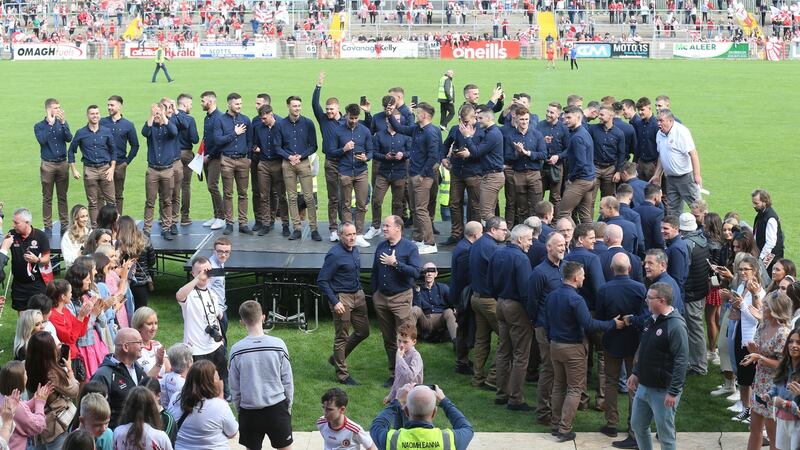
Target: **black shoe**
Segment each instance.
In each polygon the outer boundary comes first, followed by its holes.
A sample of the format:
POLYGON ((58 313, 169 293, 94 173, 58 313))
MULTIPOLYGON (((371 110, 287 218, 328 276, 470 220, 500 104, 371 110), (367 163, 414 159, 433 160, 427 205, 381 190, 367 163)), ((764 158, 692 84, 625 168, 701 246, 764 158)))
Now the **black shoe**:
POLYGON ((436 235, 440 235, 440 231, 434 227, 432 227, 433 234, 436 235))
POLYGON ((388 388, 392 387, 395 380, 396 379, 392 376, 393 377, 389 377, 383 385, 384 388, 388 388))
POLYGON ((317 241, 317 242, 322 241, 322 238, 318 231, 319 230, 314 230, 311 232, 311 236, 312 240, 317 241))
POLYGON ((558 428, 556 426, 555 428, 551 428, 550 434, 553 436, 558 436, 559 434, 558 428))
POLYGON ((291 240, 297 240, 301 239, 302 235, 301 231, 299 229, 295 229, 289 237, 288 239, 291 240))
POLYGON ((609 437, 617 437, 618 435, 618 431, 616 427, 612 427, 607 425, 602 427, 599 431, 601 433, 609 437))
POLYGON ((413 219, 409 217, 407 218, 404 217, 403 219, 404 223, 404 228, 409 228, 413 226, 413 219))
POLYGON ((174 236, 179 234, 178 228, 176 224, 172 224, 169 229, 169 233, 174 236))
POLYGON ((231 224, 226 224, 225 229, 224 227, 223 235, 229 235, 233 233, 233 225, 231 224))
POLYGON ((556 441, 561 443, 569 441, 574 441, 576 437, 576 433, 571 431, 572 432, 563 433, 559 433, 556 437, 556 441))
POLYGON ((510 402, 507 406, 507 409, 513 411, 518 411, 527 412, 532 410, 532 408, 526 403, 514 404, 510 404, 510 402))
POLYGON ((252 235, 253 235, 253 230, 251 230, 249 226, 245 225, 240 225, 239 228, 239 233, 243 234, 252 235))
POLYGON ((497 398, 494 400, 494 404, 497 405, 505 405, 508 403, 508 399, 506 398, 497 398))
POLYGON ((162 239, 166 240, 167 241, 171 241, 174 239, 172 235, 167 231, 163 231, 161 234, 162 239))
MULTIPOLYGON (((262 225, 260 229, 258 231, 258 236, 263 236, 267 234, 271 231, 271 228, 268 226, 264 226, 262 225)), ((255 227, 254 226, 253 231, 255 231, 255 227)))
POLYGON ((625 439, 620 441, 616 441, 612 442, 612 447, 616 448, 625 449, 638 449, 638 445, 634 436, 630 435, 625 439))
POLYGON ((348 376, 345 380, 340 380, 339 383, 341 384, 354 386, 359 384, 357 381, 352 378, 353 377, 348 376))
POLYGON ((290 236, 290 230, 288 224, 284 224, 282 227, 282 234, 285 238, 286 237, 290 236))
POLYGON ((490 390, 497 389, 496 382, 492 382, 487 379, 488 380, 484 381, 484 386, 488 388, 490 390))
POLYGON ((328 363, 333 366, 335 367, 335 360, 333 355, 331 355, 328 360, 328 363))
POLYGON ((444 243, 445 246, 456 245, 459 241, 460 243, 461 238, 450 236, 444 243))
POLYGON ((468 365, 464 364, 456 364, 454 371, 457 373, 465 375, 473 375, 474 373, 473 369, 468 365))
POLYGON ((143 235, 149 239, 150 239, 151 235, 151 232, 149 231, 143 231, 143 235))
POLYGON ((44 230, 45 233, 49 235, 52 235, 53 229, 52 227, 45 227, 44 230))
POLYGON ((260 231, 264 226, 261 222, 257 221, 255 221, 253 228, 252 226, 252 231, 255 232, 260 231))
POLYGON ((525 380, 526 382, 533 383, 538 383, 539 378, 538 373, 533 373, 535 374, 530 374, 526 375, 525 380))

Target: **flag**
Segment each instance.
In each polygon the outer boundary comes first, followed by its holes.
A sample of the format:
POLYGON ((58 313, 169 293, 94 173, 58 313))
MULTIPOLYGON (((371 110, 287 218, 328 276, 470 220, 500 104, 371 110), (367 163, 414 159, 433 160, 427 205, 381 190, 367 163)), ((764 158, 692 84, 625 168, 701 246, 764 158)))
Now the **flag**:
POLYGON ((142 22, 141 18, 137 15, 130 23, 123 35, 123 39, 127 41, 136 40, 140 38, 142 34, 142 22))

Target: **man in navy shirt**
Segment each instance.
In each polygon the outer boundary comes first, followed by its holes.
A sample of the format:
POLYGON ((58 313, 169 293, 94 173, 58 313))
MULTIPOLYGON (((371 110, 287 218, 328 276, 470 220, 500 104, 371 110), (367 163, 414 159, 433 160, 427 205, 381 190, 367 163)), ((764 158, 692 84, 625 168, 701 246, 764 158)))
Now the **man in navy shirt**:
POLYGON ((63 111, 58 100, 50 98, 45 101, 46 118, 34 125, 34 134, 40 146, 41 163, 40 167, 43 201, 42 208, 45 233, 52 234, 52 201, 54 186, 57 193, 58 211, 62 234, 68 230, 69 222, 68 211, 67 194, 69 183, 69 173, 67 159, 67 143, 71 141, 73 137, 63 111))
POLYGON ((148 167, 145 178, 146 196, 144 214, 143 232, 148 236, 151 231, 156 195, 158 195, 160 203, 160 221, 162 239, 171 240, 170 228, 173 223, 173 211, 172 194, 174 187, 173 165, 174 151, 173 142, 178 134, 176 123, 168 118, 163 102, 151 105, 151 113, 142 129, 142 135, 146 138, 148 167))
POLYGON ((459 242, 464 232, 464 192, 466 191, 468 200, 467 215, 467 221, 480 221, 480 194, 481 172, 480 162, 476 157, 466 158, 469 152, 466 146, 466 137, 462 134, 460 129, 461 125, 469 126, 475 129, 476 135, 471 139, 479 141, 483 139, 483 130, 474 128, 476 121, 475 107, 468 103, 461 106, 459 113, 459 123, 451 127, 447 137, 442 145, 442 163, 450 172, 450 182, 449 205, 451 216, 451 235, 444 245, 450 245, 459 242))
POLYGON ((611 263, 615 255, 619 253, 623 253, 627 255, 631 267, 630 278, 639 282, 644 282, 642 260, 636 255, 625 250, 622 246, 623 232, 621 226, 614 224, 610 224, 606 226, 604 237, 604 241, 608 249, 599 255, 604 277, 606 283, 615 277, 611 268, 611 263))
POLYGON ((495 404, 507 404, 507 409, 514 411, 530 411, 530 407, 525 401, 523 390, 533 335, 533 329, 526 313, 526 308, 528 293, 528 283, 531 272, 531 266, 526 254, 532 242, 531 228, 523 224, 519 224, 513 228, 507 245, 498 249, 492 256, 488 268, 488 278, 491 295, 497 299, 496 313, 498 325, 498 341, 496 357, 497 385, 495 404))
POLYGON ((171 233, 177 235, 177 223, 180 222, 181 226, 191 225, 190 211, 191 181, 193 173, 188 164, 194 159, 193 146, 199 142, 199 136, 195 119, 190 114, 193 104, 193 99, 190 94, 182 93, 177 97, 177 107, 174 115, 178 131, 177 142, 177 148, 179 152, 179 158, 175 161, 173 169, 174 184, 173 195, 173 222, 171 233))
POLYGON ((543 200, 534 205, 533 214, 540 219, 542 224, 542 230, 539 236, 539 241, 545 244, 550 234, 556 231, 553 227, 553 220, 556 209, 551 201, 543 200))
POLYGON ((550 353, 554 369, 554 381, 551 399, 552 412, 551 431, 555 433, 559 442, 574 440, 576 435, 572 430, 572 424, 581 399, 581 393, 586 383, 588 346, 587 337, 589 333, 623 328, 624 322, 619 317, 613 320, 601 321, 593 319, 585 301, 578 292, 584 281, 584 271, 581 262, 571 261, 563 264, 563 284, 547 296, 546 303, 546 328, 550 343, 550 353))
POLYGON ((530 125, 530 115, 527 109, 520 107, 515 111, 516 123, 516 129, 510 131, 505 140, 505 150, 506 158, 513 161, 513 181, 516 198, 516 208, 517 216, 514 222, 521 223, 533 214, 534 207, 543 197, 543 193, 541 172, 543 163, 548 157, 547 150, 544 138, 540 132, 530 125))
MULTIPOLYGON (((637 146, 636 132, 633 126, 628 122, 623 119, 623 110, 624 108, 622 102, 616 102, 611 105, 616 116, 613 120, 615 127, 623 131, 625 138, 625 145, 626 155, 625 159, 627 160, 629 155, 633 155, 637 146)), ((632 105, 630 109, 634 109, 632 105)))
POLYGON ((450 297, 450 290, 448 285, 435 282, 438 272, 436 265, 432 262, 428 262, 423 265, 424 280, 422 284, 414 289, 414 296, 412 305, 412 316, 417 327, 424 335, 429 336, 442 330, 447 330, 450 341, 456 346, 457 324, 453 305, 456 299, 450 297))
POLYGON ((672 289, 673 296, 671 305, 683 315, 684 311, 683 301, 680 286, 672 276, 667 272, 668 262, 668 258, 663 249, 652 249, 647 251, 644 261, 644 269, 646 281, 646 285, 650 286, 655 283, 660 282, 668 284, 672 289))
MULTIPOLYGON (((382 206, 387 192, 391 187, 391 211, 393 215, 403 216, 408 178, 408 162, 411 152, 411 138, 398 132, 388 124, 388 120, 384 119, 386 123, 384 128, 373 136, 373 174, 377 171, 377 175, 373 177, 372 212, 373 219, 370 228, 363 237, 368 240, 377 236, 380 231, 382 216, 382 206)), ((399 111, 393 111, 396 120, 400 121, 401 117, 399 111)))
POLYGON ((504 144, 502 132, 494 123, 494 114, 488 105, 481 105, 476 108, 478 124, 485 134, 479 142, 475 138, 475 126, 460 125, 460 131, 466 138, 465 143, 467 150, 465 157, 470 158, 479 158, 482 172, 480 188, 480 214, 482 219, 486 220, 494 215, 498 202, 499 191, 504 187, 505 178, 503 170, 504 157, 504 144))
POLYGON ((495 368, 493 362, 488 375, 484 371, 491 347, 491 332, 498 333, 496 310, 497 299, 493 296, 489 282, 490 274, 488 268, 492 256, 509 235, 506 221, 499 217, 493 216, 486 221, 485 232, 471 247, 469 258, 470 286, 472 291, 471 306, 475 316, 476 329, 475 333, 474 372, 472 383, 476 388, 485 384, 489 387, 495 389, 496 381, 495 368))
POLYGON ((376 247, 371 276, 371 286, 373 294, 373 305, 378 318, 388 362, 390 376, 383 387, 389 387, 393 384, 397 345, 397 329, 404 323, 413 324, 412 307, 414 282, 420 275, 421 263, 417 246, 402 236, 403 220, 398 216, 388 216, 383 222, 382 228, 385 240, 376 247))
POLYGON ((203 227, 209 227, 213 230, 221 229, 225 226, 223 201, 219 189, 219 181, 221 173, 220 160, 220 154, 214 140, 214 126, 217 120, 222 114, 217 107, 217 101, 216 94, 212 91, 204 91, 201 96, 201 105, 206 114, 204 118, 204 131, 202 144, 204 159, 204 166, 207 188, 211 197, 213 213, 213 217, 207 221, 203 223, 203 227))
POLYGON ((431 122, 435 109, 425 102, 416 105, 417 124, 412 126, 403 126, 390 114, 394 109, 387 111, 389 121, 392 127, 402 133, 412 137, 409 171, 409 179, 413 194, 412 198, 414 206, 414 228, 413 239, 417 244, 421 254, 437 253, 438 249, 434 240, 432 217, 429 207, 431 192, 436 176, 436 168, 440 160, 441 130, 431 122))
POLYGON ((114 180, 115 188, 115 203, 118 213, 123 215, 124 187, 127 166, 131 163, 137 154, 139 149, 139 143, 137 133, 134 124, 130 121, 122 116, 122 112, 123 98, 117 95, 111 95, 107 102, 107 108, 109 116, 105 117, 100 120, 100 125, 110 129, 115 139, 116 147, 118 154, 117 164, 115 168, 114 180), (130 143, 130 153, 126 149, 130 143))
POLYGON ((334 316, 335 334, 332 357, 328 361, 335 367, 337 380, 342 384, 351 385, 359 384, 349 374, 346 362, 347 356, 364 340, 369 336, 368 310, 359 277, 361 269, 359 250, 355 247, 356 231, 355 225, 344 221, 340 226, 340 244, 332 247, 327 253, 317 278, 317 284, 329 304, 334 316), (349 333, 352 324, 353 334, 349 333))
POLYGON ((663 235, 661 233, 661 226, 664 216, 664 212, 661 206, 661 190, 658 185, 648 184, 645 190, 645 200, 643 204, 638 206, 633 210, 640 214, 642 225, 646 251, 654 248, 663 249, 664 245, 663 235))
POLYGON ((568 146, 569 130, 561 120, 562 107, 559 102, 551 102, 546 109, 545 119, 539 122, 536 126, 537 130, 543 135, 547 148, 548 156, 548 160, 542 171, 542 176, 543 190, 549 191, 549 200, 553 205, 555 211, 558 211, 565 174, 563 161, 558 159, 558 155, 562 154, 566 151, 568 146))
POLYGON ((624 218, 620 215, 620 203, 614 196, 610 196, 601 198, 600 207, 601 220, 609 224, 615 224, 620 226, 623 231, 623 246, 626 251, 638 254, 644 254, 644 247, 643 236, 641 236, 641 227, 637 227, 634 223, 624 218))
POLYGON ((650 180, 655 172, 656 166, 659 156, 656 144, 656 136, 659 130, 657 120, 652 110, 652 105, 650 99, 646 97, 641 97, 636 104, 639 115, 634 117, 631 121, 631 125, 633 125, 637 136, 637 150, 634 154, 634 161, 638 166, 638 174, 640 178, 646 181, 650 180))
POLYGON ((349 104, 346 108, 346 123, 335 130, 335 144, 328 151, 331 156, 339 159, 337 166, 340 187, 342 191, 342 203, 347 206, 342 211, 343 219, 348 222, 352 221, 352 211, 350 207, 353 194, 355 192, 356 206, 355 226, 357 231, 356 245, 360 247, 369 247, 370 243, 365 240, 363 234, 369 188, 369 183, 367 162, 373 157, 373 139, 368 127, 358 122, 361 110, 357 104, 349 104))
POLYGON ((582 124, 583 116, 582 110, 576 106, 567 106, 564 113, 564 121, 570 131, 569 144, 565 152, 557 156, 553 162, 566 158, 567 162, 566 187, 559 207, 558 218, 570 217, 573 211, 578 207, 578 215, 581 222, 591 222, 593 214, 593 193, 595 181, 594 152, 594 145, 591 137, 582 124))
POLYGON ((317 151, 316 128, 311 120, 301 115, 302 101, 299 96, 289 96, 286 101, 289 113, 287 117, 279 122, 274 144, 278 152, 284 160, 282 164, 283 178, 289 181, 286 189, 288 196, 288 206, 294 229, 289 237, 290 241, 302 238, 297 195, 297 190, 292 180, 299 179, 302 194, 307 207, 312 240, 321 241, 321 237, 317 229, 317 218, 316 203, 313 193, 313 175, 309 157, 317 151))
POLYGON ((647 181, 643 180, 638 177, 638 171, 636 163, 629 161, 623 164, 620 181, 628 184, 633 190, 633 195, 631 203, 631 208, 639 207, 644 201, 644 193, 645 187, 649 184, 647 181))
POLYGON ((599 110, 600 123, 588 126, 594 145, 594 159, 597 181, 594 193, 596 197, 598 187, 602 197, 614 195, 616 183, 620 181, 620 173, 627 155, 625 144, 625 136, 623 131, 614 125, 614 112, 610 107, 602 106, 599 110))
POLYGON ((114 138, 109 129, 99 125, 100 117, 98 105, 90 105, 87 109, 87 126, 78 130, 73 139, 67 152, 67 157, 73 177, 77 179, 82 178, 75 165, 75 152, 79 146, 83 155, 81 159, 84 167, 84 186, 87 197, 89 213, 92 223, 92 227, 96 227, 99 208, 114 201, 114 190, 113 179, 116 163, 117 153, 114 138))
MULTIPOLYGON (((252 191, 252 202, 254 217, 254 225, 251 230, 254 232, 260 232, 264 226, 270 227, 270 223, 274 223, 274 217, 270 216, 269 220, 266 224, 262 223, 262 217, 264 213, 263 206, 262 192, 260 188, 259 172, 258 170, 260 162, 258 155, 253 154, 251 158, 250 175, 250 183, 252 191)), ((261 107, 267 105, 271 105, 271 96, 266 93, 258 93, 255 101, 256 115, 251 119, 253 146, 253 153, 256 153, 255 148, 257 145, 255 141, 256 137, 256 125, 261 123, 260 116, 258 112, 261 107)), ((276 213, 278 197, 274 196, 268 199, 271 207, 271 213, 276 213)))
POLYGON ((661 228, 666 247, 665 252, 668 259, 667 271, 671 277, 675 280, 680 289, 681 300, 684 300, 685 284, 688 277, 690 262, 689 250, 680 233, 680 220, 678 216, 670 215, 664 218, 661 228))
POLYGON ((259 115, 258 120, 253 122, 254 158, 257 157, 259 163, 257 180, 259 185, 261 207, 259 220, 263 226, 258 230, 259 237, 271 232, 273 216, 279 217, 283 224, 283 236, 290 235, 289 227, 288 206, 286 200, 286 189, 282 169, 282 159, 274 146, 274 137, 277 132, 277 121, 280 120, 270 105, 262 105, 258 111, 259 115), (272 200, 276 195, 278 199, 273 206, 272 200), (274 207, 278 211, 273 211, 274 207))
POLYGON ((223 188, 223 201, 226 225, 223 234, 228 235, 233 232, 233 196, 234 182, 236 185, 239 232, 245 234, 253 234, 247 223, 248 196, 250 165, 250 159, 252 147, 252 133, 250 119, 241 113, 242 101, 241 96, 237 93, 230 93, 227 98, 228 110, 216 120, 214 128, 214 140, 222 159, 220 163, 223 188))
POLYGON ((560 270, 566 251, 566 243, 563 236, 558 233, 552 233, 546 242, 547 256, 545 260, 533 269, 528 282, 528 296, 526 308, 528 318, 534 327, 535 339, 541 360, 539 366, 537 410, 537 422, 545 426, 550 426, 552 412, 550 403, 553 383, 553 367, 549 349, 550 345, 546 330, 546 297, 561 284, 561 274, 560 270))
MULTIPOLYGON (((639 340, 639 331, 632 326, 619 330, 613 329, 605 332, 603 336, 603 346, 605 354, 606 380, 606 398, 604 403, 606 424, 599 431, 611 437, 616 437, 619 418, 617 400, 618 382, 623 364, 626 373, 632 373, 634 357, 638 348, 639 340)), ((611 262, 611 270, 614 276, 598 292, 595 317, 599 320, 607 320, 622 316, 640 316, 648 310, 645 302, 646 288, 642 283, 631 279, 628 275, 631 271, 631 263, 625 253, 616 253, 611 262)), ((628 391, 628 411, 627 426, 629 435, 633 435, 630 425, 633 392, 628 391)))
POLYGON ((616 197, 619 203, 619 213, 621 217, 631 222, 635 225, 638 239, 638 243, 641 250, 642 255, 644 251, 644 236, 642 227, 640 214, 632 209, 632 201, 634 193, 632 187, 626 183, 620 183, 617 187, 616 197))
POLYGON ((451 258, 451 279, 450 290, 452 298, 451 302, 456 306, 457 332, 455 372, 472 376, 473 372, 469 358, 469 339, 470 331, 475 329, 473 313, 471 307, 471 291, 466 290, 470 284, 470 271, 469 264, 470 250, 474 242, 481 238, 483 231, 483 227, 479 221, 469 221, 464 227, 464 236, 454 248, 451 258))

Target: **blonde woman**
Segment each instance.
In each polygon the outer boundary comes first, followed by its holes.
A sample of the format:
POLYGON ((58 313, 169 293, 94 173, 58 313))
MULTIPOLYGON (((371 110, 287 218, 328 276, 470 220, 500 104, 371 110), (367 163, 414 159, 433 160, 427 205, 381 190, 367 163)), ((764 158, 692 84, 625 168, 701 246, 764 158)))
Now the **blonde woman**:
POLYGON ((148 376, 155 378, 161 378, 166 373, 171 371, 169 361, 165 354, 166 349, 160 342, 155 339, 158 329, 158 318, 156 312, 147 306, 138 308, 133 315, 131 326, 139 332, 142 338, 141 355, 138 361, 140 365, 144 368, 148 376))
POLYGON ((26 310, 21 313, 18 319, 16 329, 16 334, 14 340, 14 358, 19 361, 25 361, 27 343, 31 336, 36 333, 43 330, 43 316, 39 310, 26 310))
POLYGON ((75 259, 81 255, 82 249, 90 232, 90 226, 88 210, 85 206, 76 203, 71 210, 68 232, 63 234, 61 241, 61 250, 65 265, 65 269, 72 265, 75 259))

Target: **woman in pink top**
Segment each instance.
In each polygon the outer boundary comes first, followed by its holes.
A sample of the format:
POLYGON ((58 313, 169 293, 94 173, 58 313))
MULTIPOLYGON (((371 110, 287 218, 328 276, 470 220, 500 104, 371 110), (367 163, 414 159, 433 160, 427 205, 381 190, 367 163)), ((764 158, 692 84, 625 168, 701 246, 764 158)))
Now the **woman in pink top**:
POLYGON ((0 406, 8 401, 18 404, 14 418, 14 430, 8 443, 10 450, 26 450, 28 437, 42 432, 45 426, 45 420, 44 409, 46 400, 53 390, 52 386, 49 382, 44 386, 39 386, 32 399, 27 401, 20 401, 20 392, 24 391, 27 378, 23 361, 10 361, 0 369, 0 406))

